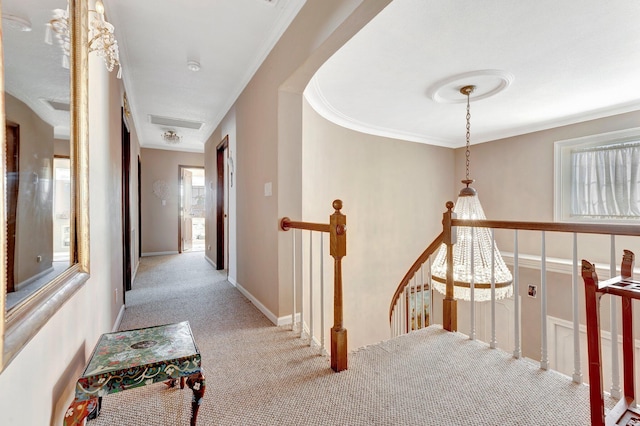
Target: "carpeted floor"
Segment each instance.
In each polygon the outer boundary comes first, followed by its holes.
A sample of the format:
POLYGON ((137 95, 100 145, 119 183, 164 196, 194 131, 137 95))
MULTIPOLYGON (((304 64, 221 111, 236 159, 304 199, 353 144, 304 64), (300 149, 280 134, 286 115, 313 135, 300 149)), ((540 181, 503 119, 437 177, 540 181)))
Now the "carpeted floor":
MULTIPOLYGON (((329 361, 287 328, 274 326, 218 272, 205 261, 202 252, 178 255, 143 258, 132 290, 126 294, 127 306, 121 326, 125 329, 189 320, 201 353, 207 381, 207 389, 198 420, 199 425, 556 425, 589 425, 588 388, 554 372, 541 370, 527 360, 515 360, 510 355, 455 333, 448 333, 435 326, 350 353, 349 370, 336 374, 329 369, 329 361)), ((161 383, 104 397, 101 415, 87 425, 189 425, 191 390, 168 389, 161 383)))

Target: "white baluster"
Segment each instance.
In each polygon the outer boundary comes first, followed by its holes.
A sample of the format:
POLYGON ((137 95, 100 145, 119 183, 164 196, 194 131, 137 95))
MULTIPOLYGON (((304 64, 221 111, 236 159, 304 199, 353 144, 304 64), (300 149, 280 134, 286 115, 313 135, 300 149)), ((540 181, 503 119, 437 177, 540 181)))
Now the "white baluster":
POLYGON ((491 229, 492 248, 491 253, 492 253, 491 258, 491 337, 490 348, 497 348, 496 333, 496 305, 495 282, 495 250, 496 250, 494 229, 491 229))
POLYGON ((309 298, 309 345, 311 346, 313 343, 314 321, 314 305, 313 301, 314 297, 313 290, 313 231, 309 231, 309 236, 309 298))
POLYGON ((573 333, 574 355, 574 365, 573 382, 581 384, 583 380, 581 371, 580 348, 580 335, 579 312, 578 281, 580 272, 579 272, 577 248, 577 233, 573 233, 573 267, 572 272, 573 320, 573 333))
MULTIPOLYGON (((610 296, 610 312, 611 334, 611 355, 612 377, 612 383, 610 391, 612 397, 617 398, 621 398, 620 379, 618 349, 618 344, 617 309, 618 305, 616 302, 618 298, 610 296)), ((615 235, 610 235, 610 278, 617 276, 616 267, 616 260, 615 235)))
POLYGON ((390 328, 391 338, 397 337, 396 336, 396 313, 397 305, 395 305, 392 312, 390 322, 390 328))
POLYGON ((321 348, 321 352, 325 352, 325 316, 324 318, 325 311, 324 300, 325 302, 324 285, 324 236, 321 232, 320 237, 320 313, 321 319, 320 317, 321 348))
POLYGON ((513 277, 514 299, 514 335, 515 345, 513 354, 514 358, 520 358, 522 354, 521 351, 520 322, 521 321, 520 314, 519 282, 519 265, 518 242, 518 231, 516 228, 514 236, 514 256, 513 277))
POLYGON ((410 330, 410 326, 409 319, 410 315, 409 308, 409 303, 407 303, 408 299, 408 289, 410 285, 410 284, 405 287, 403 294, 403 299, 402 303, 403 309, 403 321, 404 325, 403 330, 403 334, 408 333, 410 330))
POLYGON ((421 296, 420 311, 421 325, 423 328, 426 327, 425 317, 424 303, 425 305, 425 296, 424 275, 424 264, 422 264, 420 268, 420 272, 421 280, 420 278, 421 288, 421 296))
POLYGON ((296 320, 296 243, 295 245, 296 237, 296 230, 292 229, 293 240, 292 245, 293 249, 292 256, 293 260, 292 275, 292 321, 291 328, 292 332, 295 328, 296 320))
POLYGON ((429 299, 429 323, 433 323, 434 319, 433 318, 433 290, 431 272, 431 255, 428 259, 428 277, 429 299))
MULTIPOLYGON (((305 266, 304 261, 304 257, 301 252, 301 273, 302 281, 301 279, 300 297, 301 301, 300 310, 300 338, 303 338, 304 328, 304 299, 305 295, 304 288, 304 268, 305 266)), ((304 234, 301 229, 301 247, 304 247, 304 234)), ((303 249, 300 250, 303 251, 303 249)))
POLYGON ((541 265, 541 290, 540 288, 541 306, 541 355, 540 368, 546 370, 548 369, 547 322, 547 318, 546 279, 546 244, 545 231, 542 231, 541 265))

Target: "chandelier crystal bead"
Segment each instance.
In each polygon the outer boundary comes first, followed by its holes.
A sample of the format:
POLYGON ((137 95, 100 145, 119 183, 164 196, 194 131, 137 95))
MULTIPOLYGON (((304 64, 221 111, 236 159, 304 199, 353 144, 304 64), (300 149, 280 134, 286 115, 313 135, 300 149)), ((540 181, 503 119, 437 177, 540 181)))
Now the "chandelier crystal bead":
MULTIPOLYGON (((107 21, 104 16, 104 6, 101 0, 97 0, 95 4, 96 10, 91 10, 92 16, 89 23, 89 52, 95 52, 103 59, 109 72, 118 67, 117 77, 121 79, 121 65, 119 59, 119 50, 117 41, 114 34, 115 29, 113 25, 107 21)), ((47 26, 47 30, 45 36, 45 43, 52 44, 51 32, 55 33, 56 38, 63 52, 63 67, 69 68, 70 47, 71 43, 70 36, 69 11, 69 4, 67 0, 67 10, 57 9, 53 10, 53 17, 47 26)))
POLYGON ((108 70, 110 73, 115 67, 119 67, 117 77, 121 78, 121 67, 119 59, 119 50, 117 41, 114 34, 115 27, 104 18, 104 6, 101 0, 97 0, 95 5, 96 9, 89 25, 89 52, 95 52, 103 59, 108 70))

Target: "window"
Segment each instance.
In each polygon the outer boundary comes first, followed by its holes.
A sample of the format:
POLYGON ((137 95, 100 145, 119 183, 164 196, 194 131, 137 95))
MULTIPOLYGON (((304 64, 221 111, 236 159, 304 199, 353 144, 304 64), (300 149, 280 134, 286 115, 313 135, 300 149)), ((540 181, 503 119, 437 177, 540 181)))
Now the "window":
POLYGON ((556 142, 555 147, 556 172, 555 177, 555 220, 578 222, 582 221, 593 222, 621 222, 640 219, 640 127, 627 130, 556 142))

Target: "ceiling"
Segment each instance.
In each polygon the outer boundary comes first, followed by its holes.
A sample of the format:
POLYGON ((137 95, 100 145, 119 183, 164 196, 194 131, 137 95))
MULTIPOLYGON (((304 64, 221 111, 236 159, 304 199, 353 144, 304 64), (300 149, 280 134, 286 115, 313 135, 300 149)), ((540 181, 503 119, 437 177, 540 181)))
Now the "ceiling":
POLYGON ((54 127, 54 136, 63 139, 69 139, 69 70, 63 67, 63 55, 55 36, 51 34, 51 44, 46 43, 46 25, 53 17, 53 8, 66 9, 66 0, 2 0, 2 27, 5 81, 5 91, 28 105, 38 116, 54 127))
MULTIPOLYGON (((466 99, 457 90, 468 83, 478 86, 471 98, 471 139, 477 143, 640 109, 640 90, 636 90, 640 61, 640 3, 636 0, 603 1, 585 0, 518 2, 503 0, 395 0, 368 25, 322 66, 304 93, 313 107, 326 118, 348 128, 378 135, 449 147, 464 146, 466 99)), ((138 137, 143 147, 202 152, 203 146, 306 0, 299 0, 104 0, 107 18, 115 26, 123 69, 123 80, 138 137), (175 130, 183 139, 177 146, 164 143, 160 135, 167 130, 175 130), (189 60, 199 62, 200 70, 194 73, 186 67, 189 60), (155 117, 166 124, 153 124, 149 117, 155 117)), ((33 28, 13 49, 46 59, 48 65, 26 64, 33 81, 64 80, 58 46, 44 44, 44 27, 54 7, 64 7, 65 0, 2 0, 3 13, 27 17, 33 28)), ((43 97, 65 102, 63 84, 48 94, 25 94, 40 109, 43 97)), ((20 90, 28 92, 34 83, 7 79, 7 91, 20 90)), ((64 125, 56 122, 63 113, 52 114, 48 105, 49 120, 60 135, 65 133, 64 125)), ((14 31, 4 18, 6 44, 14 31)), ((7 60, 7 73, 11 73, 11 61, 7 60)))
POLYGON ((542 0, 523 2, 499 0, 395 0, 323 66, 305 92, 315 109, 328 119, 354 130, 442 146, 459 147, 465 144, 466 97, 458 92, 466 84, 478 85, 471 98, 471 143, 478 143, 640 109, 640 93, 638 89, 640 60, 640 2, 633 0, 606 2, 599 0, 542 0))
POLYGON ((114 25, 119 47, 125 88, 136 131, 142 147, 204 152, 204 144, 226 114, 260 65, 303 5, 305 0, 191 0, 187 1, 163 0, 104 0, 107 20, 114 25), (160 136, 167 130, 174 130, 182 139, 179 144, 170 147, 160 136), (188 60, 200 63, 200 70, 196 72, 187 69, 188 60))

